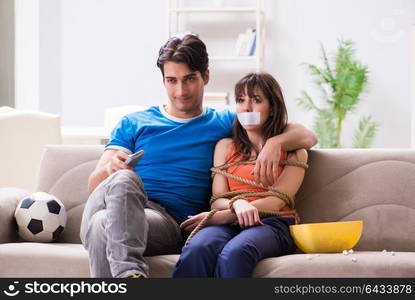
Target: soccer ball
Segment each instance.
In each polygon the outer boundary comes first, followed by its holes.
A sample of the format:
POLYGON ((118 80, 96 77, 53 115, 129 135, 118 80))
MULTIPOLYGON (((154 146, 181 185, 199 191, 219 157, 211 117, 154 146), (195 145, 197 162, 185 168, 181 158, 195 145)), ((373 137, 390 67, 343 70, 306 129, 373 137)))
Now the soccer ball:
POLYGON ((67 216, 65 208, 61 201, 52 195, 44 192, 37 192, 20 200, 15 212, 15 217, 18 227, 18 235, 26 241, 43 242, 50 242, 56 240, 63 231, 66 225, 67 216))

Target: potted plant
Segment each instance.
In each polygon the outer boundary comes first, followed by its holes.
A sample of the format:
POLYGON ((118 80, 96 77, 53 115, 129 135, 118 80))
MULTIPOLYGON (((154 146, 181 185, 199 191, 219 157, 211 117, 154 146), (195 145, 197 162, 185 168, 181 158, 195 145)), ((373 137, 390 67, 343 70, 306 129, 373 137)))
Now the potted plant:
MULTIPOLYGON (((308 111, 312 111, 316 114, 315 116, 313 128, 319 140, 319 148, 342 148, 341 135, 344 121, 349 113, 356 111, 358 105, 362 99, 360 95, 364 92, 368 79, 368 69, 354 58, 355 53, 354 44, 351 40, 339 40, 337 51, 334 56, 334 64, 330 63, 323 45, 321 47, 323 67, 318 67, 312 64, 305 64, 311 75, 314 83, 321 93, 321 103, 317 104, 309 94, 303 90, 300 97, 296 99, 298 104, 308 111)), ((370 147, 373 141, 379 125, 369 116, 362 116, 355 131, 353 141, 353 146, 357 148, 365 148, 370 147)))

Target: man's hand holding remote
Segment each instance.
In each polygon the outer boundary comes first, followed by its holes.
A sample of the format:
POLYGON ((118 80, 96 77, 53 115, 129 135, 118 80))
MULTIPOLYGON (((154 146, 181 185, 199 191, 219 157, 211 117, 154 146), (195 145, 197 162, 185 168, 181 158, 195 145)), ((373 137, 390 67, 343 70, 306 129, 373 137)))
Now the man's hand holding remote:
POLYGON ((133 154, 129 155, 125 162, 127 165, 128 166, 134 168, 141 159, 144 154, 144 152, 143 150, 139 150, 139 151, 133 154))

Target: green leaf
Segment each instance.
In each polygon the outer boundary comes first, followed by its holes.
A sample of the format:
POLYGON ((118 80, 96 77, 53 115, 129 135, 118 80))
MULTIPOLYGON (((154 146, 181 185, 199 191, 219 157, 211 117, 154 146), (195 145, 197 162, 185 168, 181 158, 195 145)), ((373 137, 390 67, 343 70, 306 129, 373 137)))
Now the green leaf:
POLYGON ((357 61, 354 58, 355 51, 353 42, 348 40, 341 40, 340 39, 336 57, 336 78, 337 88, 334 97, 336 106, 343 108, 346 113, 357 105, 360 100, 359 96, 367 83, 367 68, 363 66, 357 61))
POLYGON ((372 120, 371 116, 367 116, 361 118, 358 125, 358 128, 355 130, 353 143, 355 148, 368 148, 372 145, 374 138, 379 126, 378 123, 372 120))
POLYGON ((320 43, 321 51, 323 60, 326 70, 326 75, 328 79, 328 83, 329 83, 331 88, 334 93, 336 89, 336 84, 335 77, 331 69, 327 55, 327 54, 322 43, 320 43))
POLYGON ((314 76, 314 80, 317 84, 321 84, 325 83, 330 84, 331 80, 330 75, 324 70, 319 68, 314 65, 309 64, 307 65, 311 75, 314 76))
MULTIPOLYGON (((350 40, 340 39, 332 61, 329 60, 327 53, 322 44, 321 47, 322 68, 316 65, 304 63, 319 94, 313 98, 303 90, 300 96, 296 99, 299 106, 307 110, 315 112, 314 127, 315 132, 319 139, 319 147, 326 148, 341 147, 341 141, 340 139, 344 121, 348 114, 357 112, 358 105, 362 100, 362 94, 366 92, 366 88, 368 81, 368 68, 359 62, 355 57, 355 52, 354 42, 350 40)), ((378 124, 369 118, 364 118, 359 125, 359 127, 355 134, 355 145, 359 147, 369 147, 373 141, 377 131, 378 124)))
POLYGON ((309 111, 315 110, 318 111, 320 110, 314 103, 312 99, 305 90, 301 92, 301 97, 296 98, 297 103, 306 110, 309 111))
POLYGON ((335 122, 334 115, 328 110, 321 110, 315 119, 313 129, 318 138, 318 148, 337 148, 336 141, 336 137, 335 122))

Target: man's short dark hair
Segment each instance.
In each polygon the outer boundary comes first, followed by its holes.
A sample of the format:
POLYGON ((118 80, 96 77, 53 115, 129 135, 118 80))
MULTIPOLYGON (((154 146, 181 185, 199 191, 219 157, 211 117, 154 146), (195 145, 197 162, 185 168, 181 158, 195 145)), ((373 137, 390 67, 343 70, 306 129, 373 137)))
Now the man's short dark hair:
POLYGON ((181 38, 177 37, 173 37, 168 40, 160 49, 157 64, 161 71, 164 78, 164 64, 169 61, 177 63, 183 63, 187 65, 192 71, 199 71, 204 78, 205 73, 208 68, 208 55, 205 44, 200 40, 198 36, 191 34, 187 34, 181 38))

